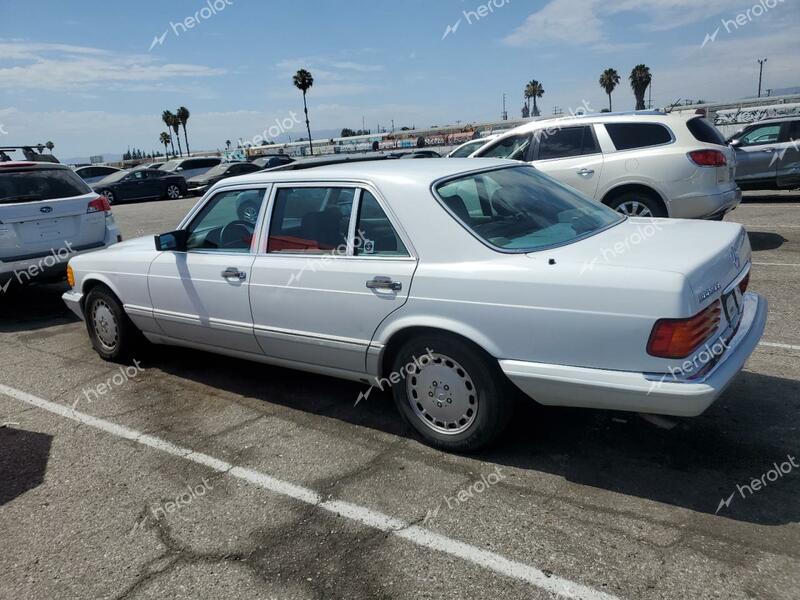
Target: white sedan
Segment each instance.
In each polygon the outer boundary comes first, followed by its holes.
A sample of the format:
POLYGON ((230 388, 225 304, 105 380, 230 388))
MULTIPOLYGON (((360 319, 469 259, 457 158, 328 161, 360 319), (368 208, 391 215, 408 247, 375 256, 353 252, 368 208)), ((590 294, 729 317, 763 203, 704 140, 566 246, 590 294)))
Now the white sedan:
POLYGON ((764 332, 767 301, 747 290, 752 252, 744 228, 734 223, 628 218, 592 201, 529 166, 512 161, 455 159, 436 161, 386 161, 337 165, 299 171, 255 173, 217 183, 172 232, 118 243, 109 249, 71 259, 68 276, 72 289, 63 295, 68 306, 86 321, 93 348, 106 360, 133 358, 139 338, 360 381, 392 392, 400 413, 430 444, 453 451, 475 450, 498 437, 510 417, 516 387, 538 403, 688 416, 699 415, 725 390, 743 366, 764 332))

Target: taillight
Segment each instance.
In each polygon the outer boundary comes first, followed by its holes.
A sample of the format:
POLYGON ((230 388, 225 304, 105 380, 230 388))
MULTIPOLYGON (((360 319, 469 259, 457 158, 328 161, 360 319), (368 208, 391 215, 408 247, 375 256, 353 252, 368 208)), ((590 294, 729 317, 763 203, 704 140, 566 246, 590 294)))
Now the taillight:
POLYGON ((719 299, 711 305, 696 315, 687 319, 661 319, 656 322, 651 333, 647 346, 647 353, 653 356, 665 358, 684 358, 710 337, 718 329, 720 322, 721 305, 719 299))
POLYGON ((88 203, 87 209, 87 213, 102 212, 111 212, 111 206, 109 202, 106 197, 101 195, 96 198, 88 203))
POLYGON ((708 167, 721 167, 727 165, 727 160, 725 155, 723 152, 716 150, 698 150, 687 153, 690 160, 699 166, 708 167))
POLYGON ((749 282, 750 276, 750 272, 748 272, 739 284, 739 288, 741 293, 743 294, 746 292, 749 282))

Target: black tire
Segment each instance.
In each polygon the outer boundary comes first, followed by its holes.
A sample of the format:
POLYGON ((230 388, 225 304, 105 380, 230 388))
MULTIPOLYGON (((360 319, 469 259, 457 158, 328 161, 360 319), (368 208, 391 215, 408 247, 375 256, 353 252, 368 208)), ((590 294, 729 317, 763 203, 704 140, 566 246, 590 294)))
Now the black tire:
POLYGON ((625 192, 610 199, 606 204, 611 208, 619 212, 628 216, 661 217, 668 217, 666 211, 660 199, 652 192, 645 192, 633 191, 631 192, 625 192), (626 212, 625 208, 634 206, 645 207, 650 214, 633 214, 632 209, 626 212))
POLYGON ((114 193, 110 190, 106 189, 107 190, 101 190, 100 194, 106 197, 110 205, 114 205, 116 202, 116 198, 114 193))
POLYGON ((504 431, 511 417, 515 397, 494 359, 475 346, 445 334, 432 333, 416 337, 404 343, 397 353, 391 366, 393 374, 406 374, 403 378, 392 384, 393 397, 402 416, 430 445, 450 452, 474 452, 490 444, 504 431), (443 382, 455 377, 454 392, 444 392, 443 382), (445 411, 453 411, 453 422, 438 422, 437 417, 445 419, 445 411), (457 389, 467 390, 468 399, 464 404, 457 389), (443 405, 446 393, 451 393, 453 402, 443 405), (416 359, 421 367, 405 368, 416 359), (442 431, 451 426, 457 431, 442 431), (475 408, 473 414, 469 415, 470 406, 475 408), (438 374, 443 374, 446 378, 439 380, 438 374), (437 390, 437 395, 433 396, 433 390, 437 390))
POLYGON ((124 311, 121 304, 114 294, 105 286, 98 285, 90 290, 84 303, 84 312, 87 330, 94 349, 104 360, 114 362, 129 362, 134 356, 136 350, 140 349, 144 339, 142 335, 124 311), (105 329, 101 331, 97 330, 98 324, 105 329), (111 333, 112 327, 116 334, 111 333))

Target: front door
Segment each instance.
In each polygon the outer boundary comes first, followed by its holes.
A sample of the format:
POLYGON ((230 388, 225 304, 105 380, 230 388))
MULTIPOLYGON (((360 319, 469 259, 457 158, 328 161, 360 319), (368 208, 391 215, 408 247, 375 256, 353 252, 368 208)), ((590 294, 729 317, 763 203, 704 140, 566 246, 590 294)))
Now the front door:
POLYGON ((365 372, 366 351, 375 331, 383 319, 406 302, 416 264, 410 245, 377 197, 377 192, 361 188, 330 184, 279 185, 273 190, 266 244, 255 259, 250 290, 256 336, 265 354, 292 364, 306 363, 327 368, 358 373, 365 372))
POLYGON ((264 189, 238 189, 219 192, 207 201, 188 225, 188 243, 186 252, 167 251, 160 254, 151 264, 148 280, 156 320, 166 335, 174 339, 204 346, 261 354, 260 348, 254 336, 249 294, 255 243, 254 236, 264 197, 264 189))
POLYGON ((775 185, 777 173, 777 165, 776 146, 779 139, 781 124, 775 123, 752 127, 741 136, 736 147, 736 181, 744 183, 762 183, 770 185, 775 185))

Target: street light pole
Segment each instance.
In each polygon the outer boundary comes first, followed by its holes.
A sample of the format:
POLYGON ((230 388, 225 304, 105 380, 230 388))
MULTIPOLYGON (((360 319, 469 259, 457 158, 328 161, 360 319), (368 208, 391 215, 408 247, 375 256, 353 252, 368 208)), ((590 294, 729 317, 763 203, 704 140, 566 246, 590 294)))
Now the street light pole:
POLYGON ((760 66, 759 75, 758 92, 758 96, 760 99, 761 95, 762 82, 763 66, 766 61, 767 63, 767 58, 762 59, 758 59, 758 62, 760 66))

